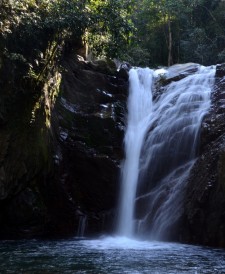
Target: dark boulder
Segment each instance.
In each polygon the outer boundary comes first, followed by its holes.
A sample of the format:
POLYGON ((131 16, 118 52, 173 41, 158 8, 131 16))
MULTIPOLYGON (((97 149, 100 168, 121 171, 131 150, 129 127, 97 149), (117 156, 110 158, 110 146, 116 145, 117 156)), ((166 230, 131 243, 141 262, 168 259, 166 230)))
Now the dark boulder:
POLYGON ((216 75, 214 75, 218 78, 223 78, 225 75, 225 63, 221 64, 218 64, 216 68, 216 75))
POLYGON ((131 65, 129 63, 125 62, 123 62, 119 67, 117 75, 118 77, 123 79, 127 81, 128 81, 129 77, 129 70, 131 69, 131 65))

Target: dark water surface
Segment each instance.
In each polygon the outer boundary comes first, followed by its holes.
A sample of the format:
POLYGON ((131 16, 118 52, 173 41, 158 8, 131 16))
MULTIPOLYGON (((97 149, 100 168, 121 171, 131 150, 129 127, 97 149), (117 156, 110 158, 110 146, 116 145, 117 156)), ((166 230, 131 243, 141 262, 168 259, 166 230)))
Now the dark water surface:
POLYGON ((225 250, 170 243, 139 241, 123 238, 111 237, 95 240, 77 239, 50 241, 31 240, 29 241, 1 241, 0 246, 0 273, 17 273, 32 274, 38 273, 42 274, 47 273, 91 273, 95 274, 108 273, 128 273, 132 274, 141 273, 191 273, 195 274, 204 273, 225 273, 225 250))

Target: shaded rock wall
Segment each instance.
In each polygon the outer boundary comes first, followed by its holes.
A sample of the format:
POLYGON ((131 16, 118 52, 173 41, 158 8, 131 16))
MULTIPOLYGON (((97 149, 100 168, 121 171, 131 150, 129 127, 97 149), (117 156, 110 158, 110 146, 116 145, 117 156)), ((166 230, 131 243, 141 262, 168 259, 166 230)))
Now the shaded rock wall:
POLYGON ((3 64, 0 71, 1 75, 0 86, 0 103, 1 107, 0 114, 1 118, 0 125, 0 224, 0 238, 11 237, 19 237, 25 234, 29 235, 34 233, 38 234, 42 231, 47 219, 47 209, 42 196, 40 188, 40 184, 44 181, 47 173, 49 172, 51 164, 49 160, 51 154, 51 150, 49 144, 49 135, 45 123, 45 114, 43 105, 39 105, 40 92, 38 93, 23 76, 25 75, 28 69, 26 65, 22 63, 15 63, 6 58, 2 59, 3 64))
POLYGON ((123 119, 127 90, 127 78, 120 78, 115 68, 102 61, 94 63, 79 62, 71 51, 61 63, 63 74, 59 74, 56 66, 51 66, 44 84, 36 87, 35 82, 23 80, 28 68, 21 64, 16 64, 4 58, 1 71, 0 124, 0 238, 31 237, 43 236, 50 237, 77 235, 81 221, 85 215, 86 225, 85 235, 92 235, 112 229, 116 204, 116 195, 118 191, 119 163, 122 157, 123 119), (60 94, 58 94, 58 86, 61 79, 60 94))
POLYGON ((52 117, 52 130, 54 137, 54 154, 56 174, 55 180, 59 180, 67 193, 73 215, 74 229, 78 232, 80 219, 86 216, 87 218, 86 222, 85 235, 95 235, 101 232, 112 231, 115 214, 114 210, 117 204, 118 187, 120 168, 120 162, 122 158, 122 146, 124 126, 124 116, 128 84, 126 79, 119 77, 115 69, 110 67, 104 62, 89 63, 83 62, 77 62, 68 56, 63 62, 64 72, 62 76, 62 84, 61 88, 62 92, 55 106, 52 117))

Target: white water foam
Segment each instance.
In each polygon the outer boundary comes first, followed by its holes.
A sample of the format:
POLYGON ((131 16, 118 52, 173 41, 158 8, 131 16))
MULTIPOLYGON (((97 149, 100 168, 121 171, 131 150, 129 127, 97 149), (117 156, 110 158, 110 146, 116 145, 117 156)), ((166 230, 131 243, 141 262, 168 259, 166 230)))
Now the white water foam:
POLYGON ((133 239, 126 237, 102 237, 102 238, 94 240, 84 240, 82 243, 91 249, 106 250, 112 249, 129 250, 148 250, 169 249, 173 249, 174 247, 179 248, 183 248, 186 246, 173 243, 160 242, 154 241, 144 241, 133 239))

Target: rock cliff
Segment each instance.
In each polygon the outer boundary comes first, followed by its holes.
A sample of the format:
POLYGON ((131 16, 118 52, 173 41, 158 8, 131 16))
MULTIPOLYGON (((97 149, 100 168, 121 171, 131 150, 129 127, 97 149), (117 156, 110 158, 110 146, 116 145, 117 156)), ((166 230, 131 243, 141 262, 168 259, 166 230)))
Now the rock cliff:
MULTIPOLYGON (((67 57, 63 62, 64 71, 62 75, 62 84, 61 88, 62 92, 55 105, 52 116, 52 130, 54 137, 54 158, 56 174, 54 181, 59 181, 59 185, 63 186, 65 194, 68 196, 67 203, 70 203, 70 211, 74 218, 75 228, 79 230, 79 223, 84 217, 87 223, 85 229, 85 235, 91 235, 113 230, 114 213, 117 203, 118 186, 120 169, 119 170, 120 162, 123 156, 122 147, 124 127, 124 118, 128 83, 126 78, 121 78, 119 73, 117 73, 115 67, 111 67, 101 60, 95 63, 77 62, 67 57)), ((66 214, 63 209, 62 215, 66 214)))
POLYGON ((116 195, 118 191, 119 166, 122 155, 122 145, 126 96, 128 84, 126 75, 121 77, 114 66, 102 61, 93 63, 79 62, 74 55, 65 57, 61 64, 62 75, 53 71, 47 82, 41 87, 36 87, 29 82, 29 84, 18 74, 19 66, 16 67, 15 75, 11 68, 15 65, 6 59, 1 73, 7 77, 1 77, 1 82, 0 167, 0 218, 1 222, 0 233, 0 238, 28 237, 41 236, 51 237, 83 234, 80 230, 81 223, 85 225, 82 220, 86 220, 85 235, 92 235, 107 230, 112 229, 116 204, 116 195), (12 73, 7 75, 10 66, 12 73))

